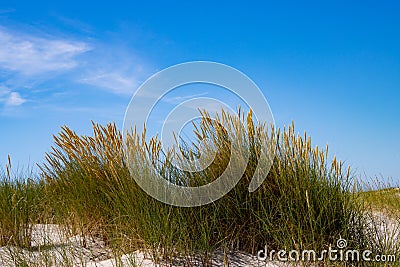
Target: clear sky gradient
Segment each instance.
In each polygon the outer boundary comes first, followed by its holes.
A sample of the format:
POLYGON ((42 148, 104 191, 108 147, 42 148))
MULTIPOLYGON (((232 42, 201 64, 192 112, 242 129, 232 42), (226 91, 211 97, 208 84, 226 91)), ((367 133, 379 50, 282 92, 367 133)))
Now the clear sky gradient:
MULTIPOLYGON (((174 64, 196 60, 216 61, 235 67, 246 74, 258 84, 268 100, 278 126, 289 125, 293 119, 299 132, 307 131, 316 146, 329 144, 330 152, 352 166, 356 174, 363 177, 384 177, 399 181, 400 175, 400 15, 400 4, 396 1, 269 1, 260 2, 216 1, 111 1, 106 4, 100 1, 14 1, 2 0, 0 7, 0 166, 4 166, 9 153, 15 166, 22 168, 43 161, 45 152, 49 151, 52 144, 52 135, 57 133, 62 125, 67 125, 81 134, 91 134, 91 120, 101 123, 115 121, 121 129, 125 109, 137 87, 152 74, 174 64)), ((169 96, 172 100, 193 95, 212 95, 211 91, 201 92, 186 90, 186 95, 169 96)))

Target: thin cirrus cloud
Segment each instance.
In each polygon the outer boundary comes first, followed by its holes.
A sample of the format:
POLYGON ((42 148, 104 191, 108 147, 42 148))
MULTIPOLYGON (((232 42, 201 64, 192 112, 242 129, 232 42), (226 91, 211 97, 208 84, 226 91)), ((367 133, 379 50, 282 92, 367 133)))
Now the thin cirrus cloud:
POLYGON ((27 100, 21 97, 19 93, 17 92, 11 92, 8 97, 8 98, 5 103, 7 107, 8 106, 19 106, 26 102, 27 100))
POLYGON ((71 38, 62 38, 49 34, 33 34, 22 31, 11 30, 0 25, 0 88, 0 102, 9 107, 21 106, 34 94, 34 90, 29 90, 21 96, 21 90, 25 90, 27 83, 35 84, 32 88, 60 75, 64 75, 64 81, 70 84, 84 84, 117 95, 129 95, 133 93, 138 84, 138 78, 143 71, 143 64, 133 64, 127 61, 132 55, 127 52, 122 55, 117 55, 109 51, 115 51, 111 44, 105 45, 95 40, 90 43, 75 40, 71 38), (109 53, 112 57, 106 57, 109 53))
POLYGON ((78 80, 80 83, 87 84, 92 86, 101 88, 109 91, 115 94, 122 95, 131 95, 134 91, 137 86, 138 86, 138 82, 135 74, 129 75, 117 72, 107 71, 103 70, 96 73, 92 73, 83 78, 78 80))
POLYGON ((74 68, 79 64, 75 58, 75 57, 90 50, 89 44, 82 42, 60 39, 53 37, 44 38, 22 33, 8 31, 0 27, 0 63, 1 69, 15 73, 21 74, 26 76, 30 76, 55 71, 62 71, 74 68))
POLYGON ((91 51, 90 55, 87 59, 86 69, 82 73, 77 82, 107 91, 113 94, 123 96, 132 95, 144 78, 148 76, 149 67, 146 61, 139 57, 137 53, 133 53, 130 47, 121 46, 121 44, 115 43, 104 44, 98 43, 95 50, 91 51))
POLYGON ((22 97, 21 96, 18 92, 14 92, 12 91, 8 88, 4 86, 0 86, 0 103, 5 103, 5 106, 8 107, 19 106, 26 102, 27 100, 22 97))
POLYGON ((62 39, 49 36, 46 38, 20 32, 12 31, 0 26, 0 103, 3 103, 5 107, 17 107, 22 105, 29 100, 21 96, 19 91, 23 90, 30 81, 46 80, 46 74, 57 72, 63 72, 74 68, 78 66, 78 62, 75 57, 91 49, 86 43, 62 39))

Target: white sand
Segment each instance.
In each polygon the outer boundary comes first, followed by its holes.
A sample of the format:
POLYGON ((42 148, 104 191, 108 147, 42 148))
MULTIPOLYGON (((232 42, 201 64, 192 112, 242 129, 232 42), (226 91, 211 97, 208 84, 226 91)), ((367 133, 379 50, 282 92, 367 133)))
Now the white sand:
MULTIPOLYGON (((152 267, 168 265, 169 266, 187 266, 183 260, 176 259, 173 263, 155 264, 145 253, 138 251, 128 255, 124 255, 117 260, 113 257, 112 252, 101 239, 85 238, 86 247, 82 245, 84 240, 81 236, 74 236, 63 230, 58 225, 50 224, 37 224, 32 226, 32 236, 31 245, 33 249, 29 250, 13 247, 0 247, 0 266, 14 266, 26 263, 30 266, 77 266, 100 267, 129 266, 135 266, 152 267)), ((254 256, 244 253, 239 252, 226 255, 230 266, 257 266, 276 267, 287 266, 286 264, 280 263, 272 263, 258 262, 254 256)), ((216 253, 213 259, 213 266, 224 266, 224 258, 222 253, 216 253)), ((201 266, 201 261, 194 259, 192 261, 193 266, 201 266)))
MULTIPOLYGON (((149 256, 142 252, 138 251, 128 255, 124 255, 116 260, 113 255, 111 249, 107 247, 101 239, 91 238, 73 235, 67 231, 61 229, 58 225, 50 224, 37 224, 32 226, 32 236, 31 245, 34 249, 29 250, 13 247, 0 247, 0 266, 18 266, 25 262, 30 266, 77 266, 100 267, 129 266, 155 267, 160 265, 154 263, 149 256)), ((249 254, 240 252, 228 253, 225 258, 229 263, 229 265, 224 264, 224 254, 216 252, 213 258, 213 266, 259 266, 272 267, 293 266, 293 263, 287 264, 280 262, 263 262, 257 261, 256 257, 249 254)), ((374 223, 369 225, 375 225, 378 231, 372 229, 371 233, 377 234, 376 241, 383 240, 387 240, 388 244, 393 244, 393 240, 398 240, 400 231, 398 223, 390 219, 383 214, 378 212, 374 214, 374 223)), ((160 266, 189 266, 184 260, 175 259, 172 263, 168 261, 160 266)), ((199 260, 193 259, 190 266, 202 266, 199 260)))

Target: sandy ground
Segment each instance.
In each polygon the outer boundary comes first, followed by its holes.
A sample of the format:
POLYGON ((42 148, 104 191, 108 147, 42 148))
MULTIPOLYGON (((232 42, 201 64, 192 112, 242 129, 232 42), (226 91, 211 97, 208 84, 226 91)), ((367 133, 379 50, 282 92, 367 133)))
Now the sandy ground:
MULTIPOLYGON (((116 258, 102 240, 93 238, 84 238, 76 235, 74 236, 61 229, 58 225, 46 224, 38 224, 33 226, 31 243, 32 249, 28 250, 14 247, 0 247, 0 266, 81 266, 96 267, 131 266, 153 267, 158 266, 202 266, 199 260, 193 259, 190 265, 183 260, 176 259, 172 262, 165 262, 162 264, 156 264, 152 261, 150 256, 140 251, 127 255, 116 258)), ((259 266, 272 267, 293 266, 293 263, 289 264, 281 262, 266 262, 258 261, 256 257, 246 253, 238 252, 228 254, 224 257, 223 253, 215 253, 213 260, 213 266, 259 266), (229 265, 225 264, 229 261, 229 265)), ((377 233, 376 238, 376 242, 387 242, 388 246, 394 243, 393 240, 397 240, 400 236, 399 224, 389 218, 382 213, 376 212, 374 215, 375 229, 371 229, 371 233, 377 233)))
MULTIPOLYGON (((123 255, 117 259, 113 255, 111 250, 107 248, 103 241, 99 239, 87 238, 84 239, 79 236, 72 236, 61 229, 58 225, 48 224, 38 224, 33 226, 31 243, 32 249, 28 250, 14 247, 0 247, 0 266, 17 266, 21 265, 36 266, 77 266, 100 267, 129 266, 141 266, 145 267, 168 266, 203 266, 199 260, 192 259, 192 265, 188 265, 185 261, 177 259, 172 262, 167 262, 160 264, 155 264, 148 255, 142 252, 138 251, 128 255, 123 255)), ((246 253, 237 252, 228 254, 224 258, 223 253, 216 253, 213 259, 213 266, 228 266, 224 263, 229 262, 229 266, 259 266, 274 267, 288 266, 287 264, 275 262, 265 262, 257 261, 256 257, 246 253)))

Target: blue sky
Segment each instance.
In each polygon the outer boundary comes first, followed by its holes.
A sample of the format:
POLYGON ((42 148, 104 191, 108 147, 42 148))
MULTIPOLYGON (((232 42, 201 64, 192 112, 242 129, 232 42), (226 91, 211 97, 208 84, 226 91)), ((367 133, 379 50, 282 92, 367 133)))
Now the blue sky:
MULTIPOLYGON (((56 1, 2 1, 0 7, 0 166, 4 166, 9 153, 14 164, 21 168, 41 161, 52 144, 52 135, 57 133, 62 125, 67 125, 81 134, 90 134, 91 120, 101 123, 113 121, 121 128, 125 109, 137 87, 155 72, 175 64, 195 60, 204 60, 220 62, 238 69, 248 75, 261 89, 269 102, 278 126, 289 125, 293 119, 299 132, 307 131, 315 145, 330 145, 330 152, 351 165, 358 175, 368 177, 391 177, 398 182, 400 177, 400 107, 400 4, 394 1, 311 1, 304 3, 285 1, 246 2, 224 1, 171 1, 165 2, 141 1, 84 3, 71 1, 60 3, 56 1)), ((213 94, 193 88, 169 97, 173 100, 178 97, 189 98, 194 95, 213 94)))

